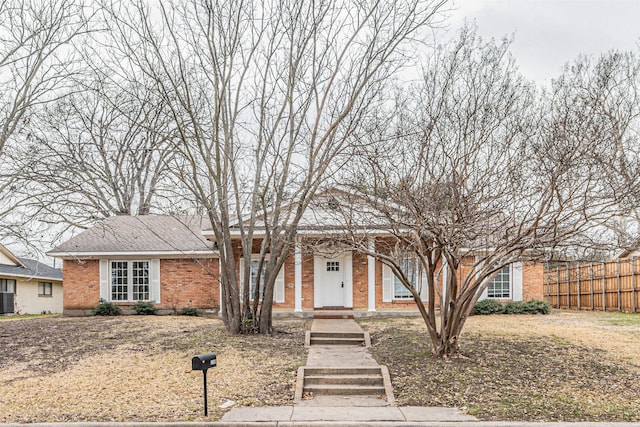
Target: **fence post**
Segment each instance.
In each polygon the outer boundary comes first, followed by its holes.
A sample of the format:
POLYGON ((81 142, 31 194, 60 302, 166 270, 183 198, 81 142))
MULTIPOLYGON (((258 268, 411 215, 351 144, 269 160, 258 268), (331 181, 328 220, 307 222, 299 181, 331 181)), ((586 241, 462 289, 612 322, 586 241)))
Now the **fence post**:
POLYGON ((577 289, 577 309, 581 311, 581 290, 580 275, 581 265, 578 263, 576 266, 577 289))
POLYGON ((559 266, 556 267, 557 285, 557 290, 556 288, 557 294, 557 308, 560 309, 560 273, 559 266))
POLYGON ((593 266, 593 262, 590 262, 590 293, 591 311, 595 310, 594 291, 594 287, 593 266))
POLYGON ((602 300, 603 311, 606 312, 606 263, 602 261, 602 296, 603 302, 602 300))
POLYGON ((550 286, 550 269, 549 265, 546 261, 545 263, 546 281, 546 291, 544 296, 548 298, 548 302, 551 303, 550 286))
POLYGON ((636 301, 635 270, 635 258, 633 255, 631 258, 631 275, 632 297, 632 312, 635 313, 637 312, 636 301))
POLYGON ((570 266, 568 262, 566 265, 567 289, 567 303, 568 309, 571 309, 571 302, 570 297, 571 299, 570 285, 571 281, 570 272, 570 266))
POLYGON ((620 265, 620 261, 618 258, 616 266, 617 270, 617 311, 619 312, 623 311, 621 309, 621 280, 620 265))

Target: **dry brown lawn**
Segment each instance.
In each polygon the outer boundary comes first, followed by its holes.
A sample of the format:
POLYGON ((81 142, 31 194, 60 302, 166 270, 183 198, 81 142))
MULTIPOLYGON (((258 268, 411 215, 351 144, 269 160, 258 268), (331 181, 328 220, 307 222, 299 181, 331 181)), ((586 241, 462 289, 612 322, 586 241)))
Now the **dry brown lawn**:
POLYGON ((544 315, 508 315, 474 316, 467 321, 461 340, 462 358, 450 361, 435 360, 431 355, 425 328, 420 319, 365 320, 360 323, 372 333, 373 352, 378 362, 389 366, 398 405, 452 406, 468 408, 468 412, 483 420, 577 421, 640 421, 640 315, 610 313, 565 311, 544 315))
MULTIPOLYGON (((272 337, 227 335, 220 320, 177 316, 130 316, 119 317, 0 319, 0 422, 87 421, 160 421, 217 420, 226 411, 219 406, 233 400, 236 406, 259 406, 292 404, 296 369, 305 362, 304 333, 311 323, 301 320, 276 320, 277 333, 272 337), (218 366, 209 371, 209 418, 203 417, 202 373, 191 371, 191 356, 209 352, 218 353, 218 366)), ((372 333, 374 355, 379 363, 389 365, 398 405, 467 406, 469 413, 486 420, 640 420, 640 315, 629 315, 583 312, 556 312, 547 316, 474 316, 469 320, 462 337, 463 358, 446 363, 432 358, 420 319, 367 319, 359 322, 372 333)))
POLYGON ((225 411, 219 406, 230 400, 243 406, 292 404, 296 369, 305 362, 304 334, 309 322, 298 320, 276 320, 274 338, 255 336, 228 336, 219 320, 196 317, 172 316, 125 316, 127 317, 45 318, 0 321, 0 409, 0 422, 135 421, 168 421, 218 419, 225 411), (197 354, 216 352, 218 366, 208 371, 209 419, 203 416, 203 385, 202 372, 191 372, 191 358, 197 354))

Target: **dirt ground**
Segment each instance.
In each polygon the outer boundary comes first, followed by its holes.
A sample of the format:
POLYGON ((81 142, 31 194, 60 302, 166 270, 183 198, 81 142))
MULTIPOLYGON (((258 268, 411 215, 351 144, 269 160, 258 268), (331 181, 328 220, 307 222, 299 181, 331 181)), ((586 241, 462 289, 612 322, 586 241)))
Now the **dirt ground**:
POLYGON ((435 360, 431 355, 426 330, 420 319, 366 320, 360 323, 372 334, 372 350, 378 362, 389 366, 398 405, 450 406, 467 408, 468 412, 482 420, 579 421, 640 421, 640 315, 566 311, 545 315, 508 315, 474 316, 468 320, 461 338, 462 358, 450 361, 435 360))
POLYGON ((217 419, 226 411, 219 406, 232 401, 238 406, 290 404, 293 400, 296 369, 306 361, 304 335, 308 322, 297 320, 276 321, 275 325, 278 331, 271 340, 256 336, 228 336, 219 320, 179 316, 125 316, 127 317, 53 318, 0 320, 0 422, 135 421, 168 421, 217 419), (218 366, 208 371, 209 418, 203 417, 203 373, 191 371, 191 357, 208 352, 217 353, 218 366))
MULTIPOLYGON (((89 421, 165 421, 218 420, 226 410, 220 405, 245 406, 287 405, 293 402, 296 369, 305 362, 304 333, 311 323, 301 320, 276 320, 277 333, 271 338, 256 336, 228 336, 219 320, 178 316, 129 316, 109 318, 48 318, 0 320, 0 422, 89 421), (218 366, 208 372, 209 418, 203 416, 202 373, 191 371, 191 356, 210 352, 218 353, 218 366)), ((639 421, 640 415, 640 315, 581 312, 555 312, 547 316, 475 316, 469 319, 461 339, 463 358, 447 362, 433 359, 421 319, 366 319, 358 322, 372 334, 372 351, 378 362, 389 366, 398 404, 466 407, 468 412, 483 420, 576 420, 639 421)))

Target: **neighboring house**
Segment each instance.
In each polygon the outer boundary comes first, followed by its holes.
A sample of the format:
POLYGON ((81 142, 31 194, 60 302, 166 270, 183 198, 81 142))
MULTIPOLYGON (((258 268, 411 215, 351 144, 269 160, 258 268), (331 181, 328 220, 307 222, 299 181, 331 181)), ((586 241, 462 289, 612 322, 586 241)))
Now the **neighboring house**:
POLYGON ((62 313, 63 306, 62 271, 34 260, 17 257, 5 247, 0 244, 0 314, 29 314, 52 313, 62 313))
MULTIPOLYGON (((220 298, 217 249, 210 226, 200 217, 142 216, 115 216, 101 222, 52 250, 49 255, 64 259, 64 308, 66 314, 85 314, 102 299, 128 307, 139 301, 153 301, 159 309, 175 311, 185 307, 204 309, 218 309, 220 298)), ((310 206, 300 222, 297 242, 276 280, 274 292, 274 312, 309 313, 319 309, 347 308, 363 314, 383 311, 416 311, 415 303, 408 292, 385 265, 371 257, 340 245, 333 237, 339 233, 332 198, 325 200, 310 206)), ((486 297, 499 299, 503 301, 541 299, 543 294, 543 265, 516 263, 502 270, 485 293, 486 297)), ((258 252, 265 229, 258 224, 255 229, 254 252, 251 262, 251 289, 258 273, 258 252)), ((237 274, 242 274, 241 265, 248 261, 242 258, 239 238, 240 224, 235 224, 232 235, 238 235, 235 253, 237 274)), ((385 239, 384 231, 369 240, 369 245, 378 245, 385 239)), ((427 286, 422 286, 425 299, 427 286)), ((422 279, 416 274, 416 284, 422 279)))

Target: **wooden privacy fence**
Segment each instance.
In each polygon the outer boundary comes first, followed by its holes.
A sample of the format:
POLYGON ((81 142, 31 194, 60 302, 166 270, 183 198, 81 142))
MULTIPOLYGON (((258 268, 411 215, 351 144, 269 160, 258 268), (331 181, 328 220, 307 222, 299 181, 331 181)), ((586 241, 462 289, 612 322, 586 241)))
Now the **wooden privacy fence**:
POLYGON ((545 299, 555 308, 585 310, 613 311, 637 313, 640 309, 640 258, 629 259, 601 262, 560 264, 546 267, 545 299))

